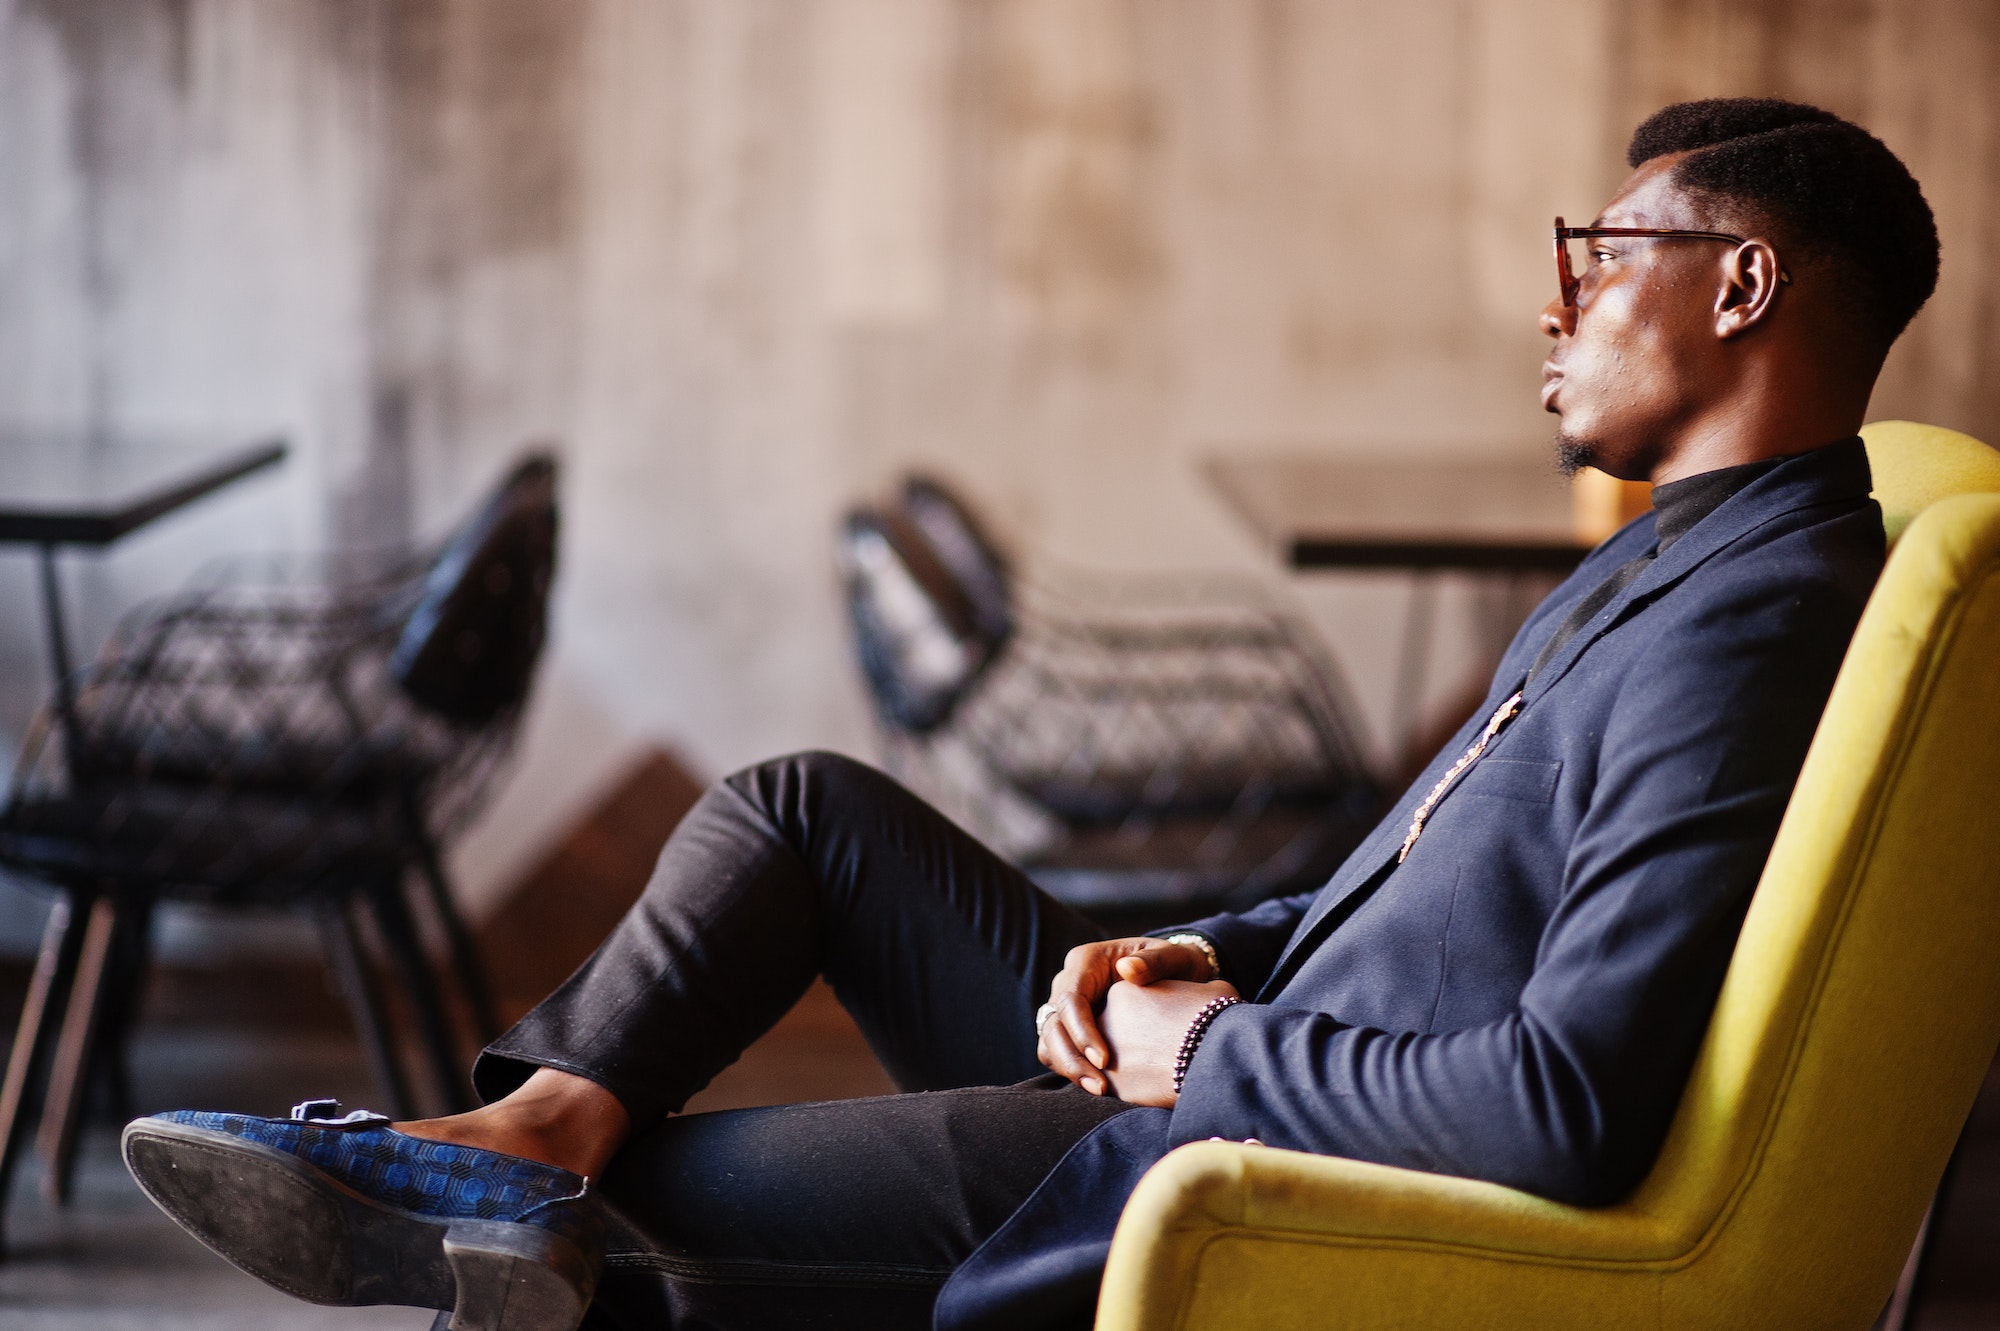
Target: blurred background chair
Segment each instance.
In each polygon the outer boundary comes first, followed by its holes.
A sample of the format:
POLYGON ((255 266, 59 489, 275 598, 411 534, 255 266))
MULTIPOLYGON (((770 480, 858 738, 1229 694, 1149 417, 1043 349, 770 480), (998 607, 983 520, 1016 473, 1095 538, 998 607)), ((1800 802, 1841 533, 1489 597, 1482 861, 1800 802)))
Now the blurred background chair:
POLYGON ((372 934, 413 1018, 442 1104, 462 1108, 470 1096, 449 1010, 433 980, 419 913, 443 942, 458 995, 481 1040, 495 1033, 489 993, 447 881, 441 850, 467 822, 513 743, 542 645, 556 550, 556 466, 539 452, 520 462, 463 526, 427 557, 242 563, 180 595, 133 613, 75 685, 72 709, 47 708, 26 743, 0 826, 0 864, 53 888, 56 895, 0 1092, 0 1200, 23 1145, 32 1091, 46 1080, 39 1134, 52 1198, 66 1193, 79 1111, 94 1076, 124 1115, 123 1037, 139 998, 154 903, 171 899, 221 907, 301 909, 316 915, 336 983, 351 1009, 389 1112, 404 1118, 417 1110, 364 940, 372 934))
POLYGON ((1226 575, 1122 578, 1070 573, 1057 586, 1022 578, 966 503, 938 481, 913 476, 889 505, 852 511, 841 528, 839 560, 858 659, 880 723, 886 767, 1022 864, 1045 890, 1096 914, 1179 916, 1204 906, 1238 906, 1325 880, 1376 816, 1380 794, 1364 765, 1340 677, 1308 628, 1260 582, 1226 575))

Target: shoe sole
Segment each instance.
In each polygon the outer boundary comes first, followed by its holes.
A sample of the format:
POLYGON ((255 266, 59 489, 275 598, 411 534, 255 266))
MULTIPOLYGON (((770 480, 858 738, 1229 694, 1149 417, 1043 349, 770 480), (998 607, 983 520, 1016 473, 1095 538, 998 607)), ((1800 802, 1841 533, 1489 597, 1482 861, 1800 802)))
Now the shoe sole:
POLYGON ((291 1154, 212 1130, 141 1119, 125 1128, 121 1146, 127 1167, 148 1197, 187 1232, 238 1269, 294 1297, 317 1304, 343 1306, 394 1304, 452 1311, 451 1331, 575 1331, 589 1302, 595 1274, 577 1245, 548 1231, 519 1223, 430 1217, 388 1206, 347 1187, 291 1154))

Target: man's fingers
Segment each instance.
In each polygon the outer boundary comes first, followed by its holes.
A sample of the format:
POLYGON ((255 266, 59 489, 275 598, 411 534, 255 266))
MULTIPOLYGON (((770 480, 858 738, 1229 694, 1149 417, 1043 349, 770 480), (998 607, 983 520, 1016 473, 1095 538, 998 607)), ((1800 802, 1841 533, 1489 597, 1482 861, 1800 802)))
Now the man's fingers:
POLYGON ((1093 1005, 1073 990, 1056 1001, 1057 1016, 1050 1024, 1051 1028, 1061 1025, 1074 1046, 1095 1069, 1103 1069, 1107 1064, 1106 1042, 1099 1029, 1093 1005))
POLYGON ((1120 979, 1142 986, 1167 980, 1207 978, 1208 964, 1200 950, 1146 939, 1123 939, 1083 945, 1071 950, 1051 987, 1049 1004, 1055 1014, 1042 1024, 1037 1045, 1038 1056, 1046 1066, 1093 1094, 1102 1095, 1112 1090, 1108 1072, 1113 1060, 1111 1045, 1104 1037, 1095 1008, 1120 979))
POLYGON ((1181 944, 1161 944, 1118 958, 1113 967, 1118 977, 1141 987, 1168 980, 1206 980, 1210 969, 1207 957, 1197 949, 1181 944))
POLYGON ((1067 957, 1064 967, 1052 985, 1051 1001, 1058 1001, 1059 995, 1066 991, 1079 993, 1087 1004, 1093 1004, 1101 1000, 1113 977, 1109 956, 1103 943, 1074 949, 1067 957))
POLYGON ((1052 1070, 1093 1094, 1102 1095, 1106 1088, 1102 1073, 1084 1058, 1061 1019, 1053 1019, 1045 1024, 1038 1048, 1038 1053, 1045 1065, 1052 1070))
POLYGON ((1115 964, 1114 968, 1120 978, 1135 985, 1146 986, 1161 977, 1156 974, 1154 966, 1146 953, 1136 953, 1119 959, 1115 964))

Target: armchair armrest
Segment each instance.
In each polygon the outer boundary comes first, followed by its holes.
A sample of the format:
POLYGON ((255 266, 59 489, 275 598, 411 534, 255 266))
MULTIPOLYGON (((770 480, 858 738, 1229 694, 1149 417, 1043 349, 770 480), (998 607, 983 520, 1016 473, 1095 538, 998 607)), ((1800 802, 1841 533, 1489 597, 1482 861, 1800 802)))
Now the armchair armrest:
POLYGON ((1693 1244, 1629 1204, 1594 1211, 1568 1206, 1493 1184, 1253 1145, 1195 1143, 1172 1152, 1146 1175, 1126 1207, 1114 1238, 1100 1299, 1096 1331, 1202 1331, 1225 1328, 1594 1327, 1649 1324, 1659 1274, 1689 1257, 1693 1244))

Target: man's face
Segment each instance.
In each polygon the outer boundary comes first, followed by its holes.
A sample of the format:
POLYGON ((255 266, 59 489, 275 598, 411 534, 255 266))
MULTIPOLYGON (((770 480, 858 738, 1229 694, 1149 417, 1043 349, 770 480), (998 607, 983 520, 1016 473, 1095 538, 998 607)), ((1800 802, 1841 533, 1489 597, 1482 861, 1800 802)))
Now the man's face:
MULTIPOLYGON (((1689 420, 1705 398, 1703 387, 1716 362, 1715 300, 1725 246, 1713 242, 1637 237, 1604 237, 1588 241, 1593 262, 1583 271, 1575 308, 1552 299, 1539 323, 1556 342, 1544 365, 1543 407, 1559 416, 1557 455, 1566 470, 1589 464, 1624 479, 1647 480, 1671 448, 1677 427, 1689 420)), ((1669 179, 1678 154, 1652 160, 1634 171, 1593 225, 1706 230, 1708 225, 1669 179)))

